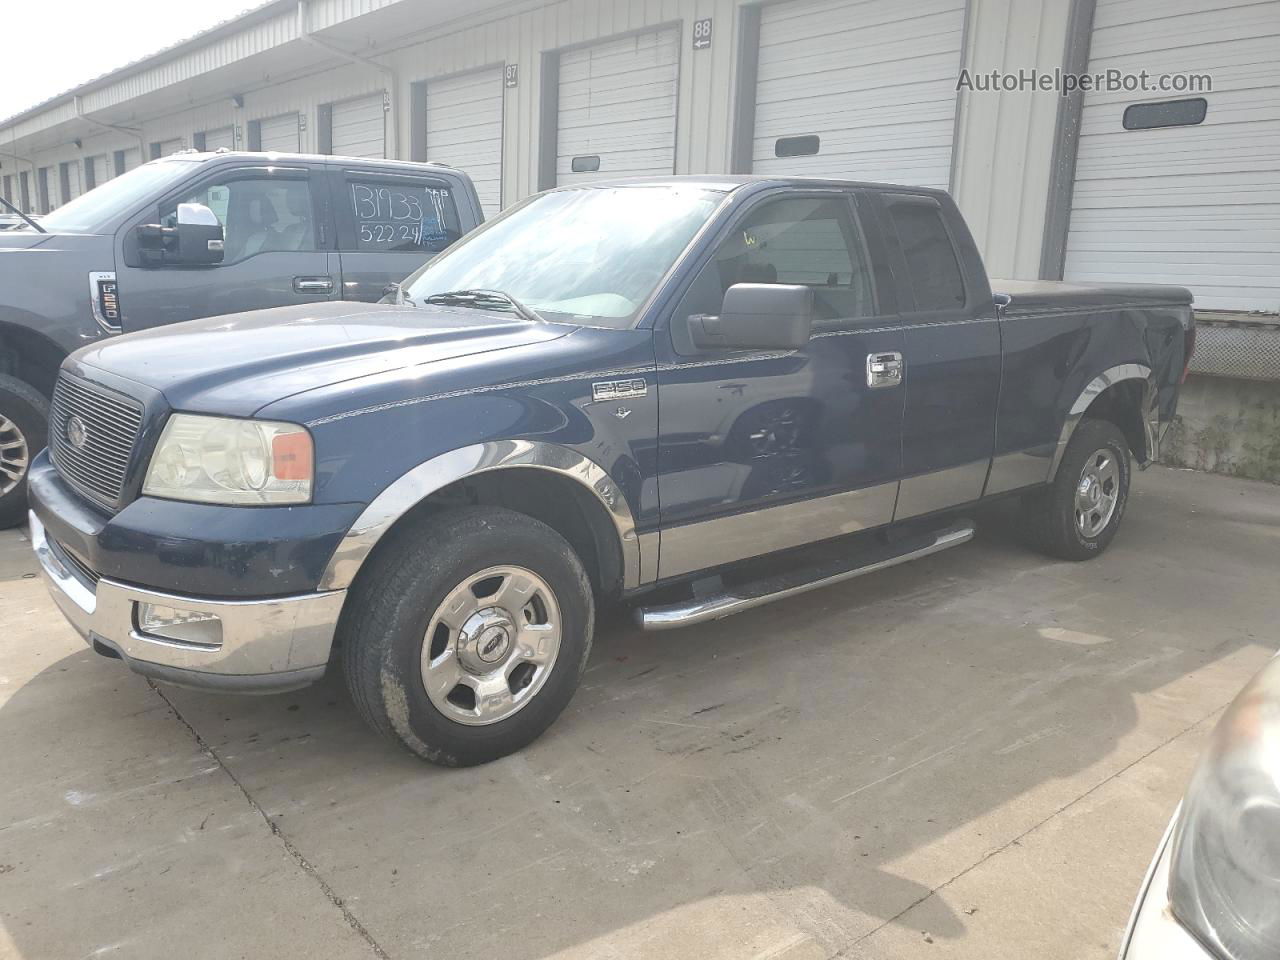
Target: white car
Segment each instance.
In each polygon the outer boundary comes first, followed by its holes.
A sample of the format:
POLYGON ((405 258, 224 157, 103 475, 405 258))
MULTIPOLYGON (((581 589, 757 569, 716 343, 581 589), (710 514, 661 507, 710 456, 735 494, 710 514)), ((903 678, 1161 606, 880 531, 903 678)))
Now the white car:
POLYGON ((1223 715, 1160 847, 1133 912, 1121 952, 1121 960, 1273 960, 1280 957, 1280 660, 1278 656, 1247 685, 1223 715))

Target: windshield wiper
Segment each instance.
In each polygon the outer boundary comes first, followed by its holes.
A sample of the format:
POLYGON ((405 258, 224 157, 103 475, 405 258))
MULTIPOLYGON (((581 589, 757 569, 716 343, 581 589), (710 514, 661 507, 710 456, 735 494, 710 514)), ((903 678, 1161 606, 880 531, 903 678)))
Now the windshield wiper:
POLYGON ((506 304, 519 316, 529 322, 546 322, 538 313, 512 296, 502 291, 486 289, 465 289, 438 293, 425 297, 422 302, 426 304, 435 304, 470 307, 489 307, 495 304, 506 304))
POLYGON ((39 224, 4 197, 0 197, 0 202, 13 213, 20 217, 33 229, 41 233, 49 232, 39 225, 39 224))

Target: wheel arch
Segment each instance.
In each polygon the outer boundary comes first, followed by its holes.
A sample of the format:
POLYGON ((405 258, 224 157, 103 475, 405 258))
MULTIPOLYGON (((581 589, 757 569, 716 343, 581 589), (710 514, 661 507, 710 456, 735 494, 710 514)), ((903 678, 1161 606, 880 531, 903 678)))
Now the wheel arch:
POLYGON ((17 378, 41 392, 46 398, 51 394, 58 371, 66 352, 53 341, 37 331, 25 326, 0 319, 0 372, 17 378))
POLYGON ((1085 417, 1111 421, 1122 431, 1135 458, 1142 467, 1158 457, 1160 432, 1156 387, 1150 367, 1139 363, 1128 363, 1109 368, 1091 380, 1070 407, 1054 452, 1048 479, 1052 481, 1056 475, 1067 445, 1079 424, 1085 417))
POLYGON ((568 448, 540 441, 504 440, 472 445, 442 454, 422 463, 392 482, 365 508, 339 544, 320 581, 319 589, 349 588, 372 553, 390 533, 425 513, 452 505, 479 504, 507 506, 546 522, 564 536, 580 555, 598 593, 609 594, 640 585, 640 549, 632 513, 619 487, 599 464, 568 448))

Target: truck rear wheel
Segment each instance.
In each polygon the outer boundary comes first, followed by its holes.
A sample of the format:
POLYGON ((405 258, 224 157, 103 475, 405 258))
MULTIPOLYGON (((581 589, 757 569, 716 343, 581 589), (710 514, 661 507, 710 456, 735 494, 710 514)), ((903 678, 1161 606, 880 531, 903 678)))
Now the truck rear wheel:
POLYGON ((1127 442, 1121 430, 1110 421, 1086 418, 1079 424, 1067 446, 1055 478, 1048 488, 1026 498, 1023 508, 1024 526, 1034 546, 1053 556, 1069 560, 1088 560, 1102 553, 1115 536, 1127 504, 1131 471, 1127 442))
POLYGON ((587 573, 569 544, 550 527, 528 516, 502 508, 472 507, 440 513, 395 533, 362 573, 347 602, 339 631, 344 671, 353 700, 365 720, 376 730, 426 760, 448 766, 467 766, 488 762, 518 750, 538 737, 560 715, 575 691, 590 652, 595 612, 587 573))
POLYGON ((26 518, 27 504, 26 479, 31 460, 47 445, 48 403, 40 393, 28 384, 11 376, 0 374, 0 530, 20 525, 26 518))

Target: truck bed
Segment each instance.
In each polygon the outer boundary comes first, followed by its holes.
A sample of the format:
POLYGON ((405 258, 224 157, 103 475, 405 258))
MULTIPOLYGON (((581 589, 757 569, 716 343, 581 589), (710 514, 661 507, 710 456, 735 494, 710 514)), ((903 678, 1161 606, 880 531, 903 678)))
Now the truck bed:
POLYGON ((1028 315, 1058 312, 1073 312, 1082 308, 1097 309, 1112 309, 1191 304, 1193 296, 1186 288, 1164 285, 1118 284, 1113 283, 1099 284, 1056 281, 990 279, 993 296, 1010 298, 1003 311, 1004 316, 1028 315))

